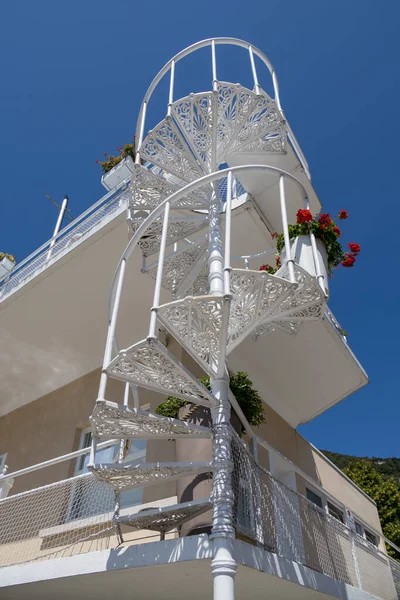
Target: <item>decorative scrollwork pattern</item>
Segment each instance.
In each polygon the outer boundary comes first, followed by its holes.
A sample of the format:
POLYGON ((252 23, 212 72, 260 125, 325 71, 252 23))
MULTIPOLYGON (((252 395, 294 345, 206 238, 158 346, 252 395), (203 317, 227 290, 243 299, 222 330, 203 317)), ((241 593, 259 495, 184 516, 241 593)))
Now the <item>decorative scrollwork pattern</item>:
POLYGON ((211 509, 211 504, 208 500, 203 502, 186 503, 170 507, 148 510, 143 510, 135 514, 121 516, 116 519, 117 522, 138 530, 144 529, 166 533, 167 532, 178 527, 189 519, 198 516, 211 509))
MULTIPOLYGON (((199 217, 187 218, 189 219, 173 218, 172 217, 168 225, 167 238, 167 246, 179 241, 192 235, 204 228, 207 224, 205 218, 199 217)), ((145 235, 141 238, 138 244, 140 247, 144 256, 148 256, 157 252, 160 248, 162 227, 162 218, 152 223, 147 230, 145 235)), ((130 238, 142 223, 142 219, 131 222, 130 228, 130 238)))
POLYGON ((149 339, 138 343, 121 353, 112 361, 107 369, 107 373, 112 377, 133 383, 145 388, 154 390, 167 395, 172 394, 190 402, 210 407, 215 403, 213 396, 157 339, 149 339))
POLYGON ((100 439, 130 439, 134 438, 147 439, 165 438, 166 439, 174 439, 178 437, 186 437, 207 438, 211 437, 211 430, 205 427, 199 426, 175 419, 164 417, 153 413, 138 409, 101 400, 98 400, 96 404, 91 417, 92 429, 94 435, 100 439))
POLYGON ((221 350, 226 341, 221 338, 221 330, 224 310, 228 311, 229 307, 221 296, 204 296, 195 298, 189 297, 160 307, 158 314, 159 319, 172 335, 177 338, 184 347, 203 368, 210 374, 214 374, 219 364, 221 350))

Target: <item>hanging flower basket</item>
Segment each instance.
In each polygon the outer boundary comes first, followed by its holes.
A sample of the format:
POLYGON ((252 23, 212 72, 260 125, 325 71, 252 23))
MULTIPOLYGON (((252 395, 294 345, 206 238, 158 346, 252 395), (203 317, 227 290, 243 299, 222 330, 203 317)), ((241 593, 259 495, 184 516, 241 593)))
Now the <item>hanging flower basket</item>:
POLYGON ((12 255, 0 252, 0 279, 9 274, 16 264, 15 259, 12 255))

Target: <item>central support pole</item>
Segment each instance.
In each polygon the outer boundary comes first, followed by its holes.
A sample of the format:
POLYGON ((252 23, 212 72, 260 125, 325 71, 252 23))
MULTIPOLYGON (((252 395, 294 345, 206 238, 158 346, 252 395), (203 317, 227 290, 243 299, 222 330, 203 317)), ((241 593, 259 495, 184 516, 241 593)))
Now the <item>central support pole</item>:
MULTIPOLYGON (((213 559, 211 563, 211 567, 213 578, 213 600, 234 600, 234 583, 237 566, 233 556, 235 533, 233 522, 233 514, 234 496, 232 486, 233 459, 232 461, 230 417, 231 408, 229 400, 229 382, 227 374, 224 378, 211 378, 211 390, 217 402, 216 406, 211 409, 213 428, 213 489, 212 493, 213 521, 211 537, 213 545, 213 559)), ((209 212, 209 276, 210 294, 223 295, 224 291, 224 262, 221 229, 219 187, 216 181, 213 186, 209 212)))

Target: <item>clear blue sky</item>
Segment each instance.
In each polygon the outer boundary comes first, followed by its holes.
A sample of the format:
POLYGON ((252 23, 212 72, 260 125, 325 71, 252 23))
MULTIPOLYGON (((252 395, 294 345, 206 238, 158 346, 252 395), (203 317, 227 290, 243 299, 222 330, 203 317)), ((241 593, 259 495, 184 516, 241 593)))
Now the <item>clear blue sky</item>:
MULTIPOLYGON (((154 75, 169 58, 185 46, 210 36, 232 36, 249 40, 269 56, 279 75, 283 107, 310 164, 315 186, 328 213, 345 207, 351 215, 345 225, 346 237, 361 244, 362 252, 354 269, 338 272, 331 284, 331 307, 349 336, 350 344, 369 374, 372 383, 300 430, 318 447, 360 455, 400 456, 399 431, 399 339, 397 283, 398 247, 398 209, 400 61, 399 25, 400 5, 399 0, 346 0, 216 1, 199 2, 72 0, 65 2, 23 0, 4 3, 1 12, 0 61, 0 155, 1 198, 0 249, 15 254, 19 262, 51 236, 57 212, 43 194, 48 193, 60 201, 67 190, 73 215, 79 214, 104 194, 95 160, 131 138, 142 96, 154 75)), ((195 63, 184 84, 192 91, 199 91, 195 63)), ((247 82, 241 75, 242 63, 232 65, 233 81, 247 82)), ((340 372, 332 372, 332 378, 341 376, 340 372)))

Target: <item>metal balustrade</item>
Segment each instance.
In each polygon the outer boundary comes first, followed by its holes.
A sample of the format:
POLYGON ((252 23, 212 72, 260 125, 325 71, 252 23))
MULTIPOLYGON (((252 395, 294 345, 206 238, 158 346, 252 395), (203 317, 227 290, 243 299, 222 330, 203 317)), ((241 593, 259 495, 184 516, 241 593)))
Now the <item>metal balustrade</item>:
MULTIPOLYGON (((244 443, 234 432, 231 441, 234 466, 232 482, 235 497, 234 520, 237 534, 284 558, 301 564, 343 583, 351 585, 383 600, 400 599, 400 563, 386 554, 338 520, 326 513, 295 490, 290 489, 257 464, 244 443)), ((387 540, 385 541, 397 552, 396 547, 387 540)))
MULTIPOLYGON (((232 481, 234 496, 234 524, 237 537, 247 540, 282 558, 298 563, 343 583, 349 584, 383 600, 400 599, 400 563, 395 560, 315 505, 295 490, 288 488, 257 463, 244 442, 232 431, 232 455, 234 467, 232 481)), ((115 500, 114 490, 88 473, 0 499, 0 567, 39 561, 114 548, 120 543, 113 519, 115 500)), ((140 535, 126 543, 150 542, 160 540, 159 534, 142 531, 140 535)), ((67 460, 89 452, 87 448, 43 464, 42 469, 62 459, 67 460)), ((125 509, 127 515, 141 511, 144 505, 125 509)), ((12 478, 25 475, 23 470, 5 477, 12 478)), ((26 474, 39 466, 34 466, 24 470, 26 474)), ((102 443, 103 447, 115 441, 102 443)))
POLYGON ((125 182, 107 194, 63 229, 53 238, 48 241, 15 267, 10 274, 5 276, 0 283, 0 302, 62 257, 119 214, 126 210, 128 199, 128 182, 125 182))

